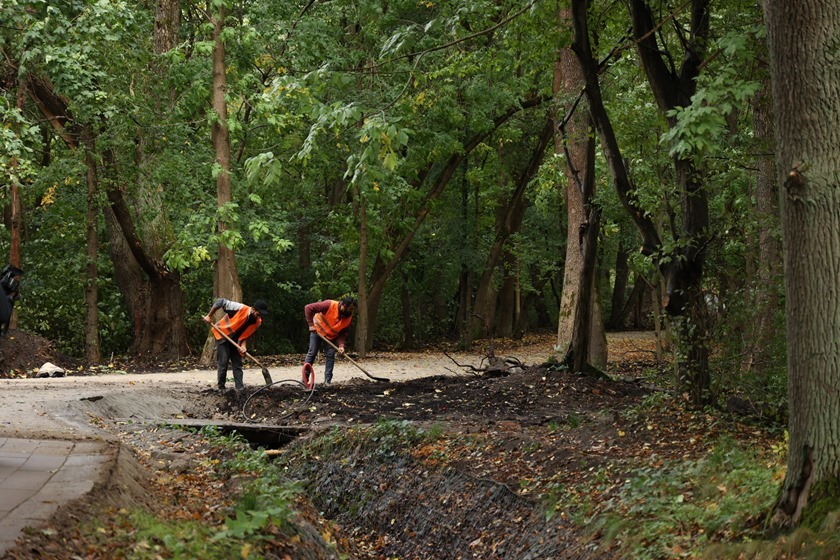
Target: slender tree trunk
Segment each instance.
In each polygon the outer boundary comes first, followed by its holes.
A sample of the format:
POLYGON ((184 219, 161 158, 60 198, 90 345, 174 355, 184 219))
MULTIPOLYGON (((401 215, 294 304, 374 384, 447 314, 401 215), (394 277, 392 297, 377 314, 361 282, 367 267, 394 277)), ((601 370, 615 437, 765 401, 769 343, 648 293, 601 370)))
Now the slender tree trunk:
POLYGON ((831 0, 807 0, 794 3, 781 0, 766 0, 765 10, 773 85, 777 161, 781 186, 780 201, 783 229, 788 358, 789 445, 786 476, 776 511, 776 524, 789 528, 803 521, 815 529, 837 502, 840 484, 840 413, 837 396, 840 385, 840 316, 837 312, 836 272, 840 268, 840 151, 837 123, 840 118, 840 101, 836 89, 840 68, 840 57, 825 55, 834 51, 840 34, 840 6, 831 0))
MULTIPOLYGON (((597 255, 597 241, 600 228, 600 215, 597 209, 590 208, 587 221, 584 225, 584 230, 580 232, 580 251, 583 257, 579 283, 580 288, 575 315, 573 336, 565 360, 572 372, 587 372, 592 362, 589 353, 591 347, 589 338, 591 331, 592 310, 595 276, 595 263, 597 255)), ((591 191, 586 193, 587 206, 591 206, 591 191)))
MULTIPOLYGON (((709 232, 709 215, 707 194, 699 171, 691 160, 676 158, 674 165, 681 197, 681 222, 679 234, 684 243, 680 252, 660 267, 667 280, 667 294, 666 311, 673 317, 679 317, 677 332, 680 346, 677 380, 677 390, 690 394, 693 404, 703 404, 711 401, 708 356, 708 318, 701 284, 709 232)), ((709 36, 710 0, 690 0, 690 22, 683 45, 683 59, 678 71, 674 72, 664 58, 666 54, 658 43, 653 14, 646 0, 630 0, 629 5, 638 54, 652 91, 661 111, 666 115, 675 108, 688 106, 695 91, 709 36)), ((667 117, 670 127, 675 125, 674 117, 667 117)))
POLYGON ((87 187, 87 209, 86 224, 87 232, 85 301, 86 305, 85 336, 85 359, 90 364, 95 364, 101 361, 99 337, 98 304, 98 225, 99 205, 97 199, 98 184, 95 140, 93 134, 89 129, 84 129, 83 134, 83 141, 87 171, 86 177, 87 187))
POLYGON ((369 317, 368 313, 367 280, 368 238, 366 203, 364 198, 356 188, 356 197, 358 201, 360 245, 359 252, 358 291, 358 311, 356 319, 356 349, 362 359, 367 356, 368 344, 372 345, 372 337, 369 337, 369 317))
MULTIPOLYGON (((21 268, 21 260, 22 222, 22 202, 21 202, 19 173, 16 172, 19 165, 17 158, 13 157, 10 163, 13 173, 11 178, 10 199, 10 208, 11 212, 10 221, 10 231, 11 237, 10 241, 9 264, 21 268)), ((26 81, 22 79, 18 85, 16 103, 16 107, 21 113, 25 107, 26 91, 26 81)), ((17 311, 13 310, 12 316, 8 327, 13 329, 17 328, 17 311)), ((17 134, 21 133, 18 129, 17 134)))
POLYGON ((615 278, 611 300, 610 317, 608 323, 609 328, 619 330, 623 329, 623 305, 625 300, 627 283, 629 277, 628 254, 627 249, 623 240, 620 240, 616 258, 615 271, 615 278))
POLYGON ((748 346, 742 365, 742 372, 752 371, 755 364, 759 364, 758 372, 769 369, 761 366, 769 363, 773 354, 774 343, 779 344, 776 322, 777 312, 779 305, 777 287, 781 284, 782 253, 779 235, 779 214, 776 164, 773 154, 775 146, 773 125, 771 84, 767 78, 753 100, 754 132, 760 152, 757 165, 755 217, 759 224, 758 241, 757 277, 755 302, 757 316, 749 330, 748 346))
MULTIPOLYGON (((232 202, 231 167, 231 142, 227 123, 228 113, 226 101, 227 83, 225 64, 226 56, 222 33, 225 25, 226 9, 221 5, 218 13, 212 18, 214 47, 213 54, 213 90, 212 107, 216 117, 212 125, 211 135, 218 172, 216 179, 217 197, 217 205, 219 210, 232 202)), ((220 297, 241 302, 244 297, 239 279, 234 250, 225 245, 222 238, 231 226, 221 218, 217 221, 217 229, 220 239, 217 248, 218 253, 214 281, 214 299, 220 297)), ((202 353, 201 362, 208 365, 211 361, 214 341, 213 335, 209 332, 202 353)))

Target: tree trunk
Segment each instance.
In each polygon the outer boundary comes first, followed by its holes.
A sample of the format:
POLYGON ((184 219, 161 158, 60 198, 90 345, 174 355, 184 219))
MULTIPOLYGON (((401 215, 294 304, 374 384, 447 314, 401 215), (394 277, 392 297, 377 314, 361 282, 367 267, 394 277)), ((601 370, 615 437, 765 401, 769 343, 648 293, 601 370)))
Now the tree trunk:
POLYGON ((600 228, 600 215, 597 209, 591 207, 591 199, 594 189, 594 178, 592 184, 585 193, 586 204, 590 207, 587 220, 582 226, 579 235, 579 249, 582 256, 582 263, 579 282, 580 290, 574 317, 574 329, 565 360, 571 372, 587 372, 593 364, 589 353, 591 347, 589 338, 591 331, 592 312, 595 277, 595 265, 597 253, 597 241, 600 228))
MULTIPOLYGON (((595 138, 592 132, 592 121, 586 105, 581 99, 585 81, 581 64, 570 47, 561 50, 554 71, 554 92, 576 100, 566 104, 564 120, 558 122, 555 132, 555 153, 566 155, 566 179, 564 193, 567 209, 567 238, 562 295, 559 311, 556 348, 569 349, 577 324, 576 317, 580 294, 585 291, 591 299, 582 306, 592 313, 585 321, 591 331, 583 335, 579 333, 579 340, 584 340, 589 346, 585 351, 587 362, 604 369, 607 361, 606 339, 602 316, 595 289, 582 286, 581 281, 594 282, 594 269, 583 274, 583 263, 582 244, 579 239, 582 228, 590 227, 582 188, 590 179, 594 189, 594 176, 595 138)), ((559 16, 561 26, 568 26, 572 20, 572 12, 568 9, 562 9, 559 16)))
MULTIPOLYGON (((708 369, 708 323, 705 303, 701 287, 708 237, 709 219, 707 194, 701 177, 692 160, 677 158, 674 163, 681 200, 681 222, 679 231, 674 233, 683 241, 683 248, 660 268, 667 281, 667 293, 666 312, 673 317, 681 317, 678 340, 681 346, 679 368, 677 389, 690 395, 694 404, 704 404, 710 401, 710 375, 708 369)), ((630 0, 630 12, 640 60, 657 103, 671 126, 676 124, 674 118, 666 115, 675 108, 688 106, 696 89, 696 79, 699 74, 708 40, 710 15, 709 0, 691 0, 690 23, 687 36, 683 42, 683 59, 678 72, 674 72, 662 56, 667 55, 658 44, 653 16, 646 0, 630 0)))
MULTIPOLYGON (((13 157, 10 162, 10 166, 12 170, 10 194, 10 208, 11 212, 10 221, 10 242, 9 259, 8 263, 19 268, 21 267, 22 216, 22 204, 20 194, 20 186, 19 175, 17 171, 19 163, 16 157, 13 157)), ((18 111, 22 112, 25 106, 26 92, 26 82, 22 80, 18 85, 16 104, 18 111)), ((9 324, 9 328, 17 328, 17 312, 13 308, 13 313, 9 324)), ((19 129, 16 134, 21 134, 19 129)))
POLYGON ((429 182, 430 189, 414 218, 414 223, 405 236, 393 242, 393 254, 387 262, 381 261, 378 255, 370 277, 367 307, 368 317, 368 334, 365 346, 370 349, 372 342, 372 334, 375 330, 380 300, 391 273, 404 256, 412 240, 430 212, 430 204, 440 196, 455 172, 469 154, 499 127, 522 110, 534 107, 542 103, 543 98, 534 98, 522 101, 519 105, 509 108, 502 114, 496 117, 491 128, 476 134, 465 143, 462 152, 451 155, 447 161, 439 165, 435 163, 425 172, 421 174, 423 183, 429 182), (438 173, 431 173, 434 169, 438 173))
POLYGON ((610 313, 610 317, 608 323, 609 328, 620 331, 623 327, 623 310, 626 293, 627 282, 629 277, 628 254, 627 249, 623 240, 620 240, 616 258, 615 271, 615 280, 612 292, 610 313))
MULTIPOLYGON (((112 252, 119 260, 114 260, 115 274, 134 322, 135 338, 129 352, 143 355, 154 353, 151 357, 158 359, 175 358, 189 354, 189 349, 183 318, 183 295, 180 289, 179 276, 166 268, 161 261, 150 256, 135 229, 116 176, 116 162, 113 152, 106 150, 103 154, 103 171, 115 174, 105 183, 111 211, 106 213, 106 218, 113 221, 110 232, 122 239, 111 239, 111 244, 121 245, 132 258, 112 252), (174 313, 164 319, 165 326, 158 328, 147 328, 164 309, 174 313), (149 309, 150 302, 154 302, 158 309, 149 309), (132 282, 139 277, 140 282, 132 282)), ((51 83, 45 77, 28 76, 28 93, 46 119, 69 148, 75 150, 78 146, 81 129, 68 109, 69 102, 56 93, 51 83)))
MULTIPOLYGON (((743 372, 752 371, 755 364, 767 364, 771 361, 774 343, 777 339, 776 318, 779 305, 777 287, 781 281, 782 251, 779 236, 779 219, 777 179, 777 171, 773 154, 775 146, 773 125, 771 84, 767 78, 753 100, 754 132, 760 153, 757 164, 755 217, 759 224, 757 255, 756 311, 757 316, 748 330, 750 336, 742 367, 743 372)), ((755 371, 767 371, 764 366, 755 371)))
POLYGON ((818 527, 827 511, 835 509, 840 479, 840 435, 837 428, 840 417, 837 401, 837 389, 840 385, 840 352, 836 346, 840 336, 840 316, 837 312, 836 272, 840 268, 840 145, 836 124, 840 115, 840 99, 836 92, 837 78, 840 73, 840 58, 825 55, 833 50, 840 35, 840 6, 830 0, 811 0, 793 3, 781 0, 766 0, 765 9, 773 84, 777 163, 782 187, 780 201, 783 231, 788 354, 789 447, 786 476, 776 511, 776 523, 787 528, 805 520, 809 526, 818 527), (821 509, 817 501, 831 498, 821 509))
POLYGON ((84 129, 83 134, 83 143, 85 151, 87 194, 87 209, 86 224, 87 232, 86 255, 86 273, 85 296, 86 309, 85 332, 85 358, 88 364, 96 364, 101 361, 100 346, 98 332, 99 325, 98 316, 98 223, 99 207, 97 199, 98 184, 95 141, 93 134, 89 129, 84 129))
MULTIPOLYGON (((501 260, 505 253, 505 245, 511 235, 519 231, 524 211, 523 199, 526 188, 538 170, 544 158, 547 146, 552 136, 553 124, 548 120, 537 138, 528 164, 517 179, 514 191, 506 202, 502 202, 496 214, 495 237, 488 254, 476 294, 474 306, 474 319, 471 326, 472 336, 486 336, 486 331, 495 332, 496 293, 493 287, 493 277, 501 260)), ((512 300, 507 303, 512 305, 512 300)))
MULTIPOLYGON (((217 196, 217 206, 221 209, 232 201, 231 170, 231 146, 227 120, 228 115, 226 102, 227 84, 225 64, 226 55, 222 34, 225 24, 226 10, 222 3, 217 15, 212 18, 214 47, 213 54, 213 90, 212 107, 216 117, 212 125, 211 137, 215 153, 215 160, 218 167, 216 180, 217 196)), ((220 218, 217 224, 217 229, 220 239, 217 248, 218 255, 215 270, 213 299, 220 297, 241 302, 243 298, 243 294, 239 278, 234 251, 224 243, 224 234, 232 226, 220 218)), ((211 361, 215 338, 208 331, 201 357, 201 363, 208 365, 211 361)))
MULTIPOLYGON (((564 133, 558 127, 555 131, 555 154, 566 156, 567 162, 565 167, 566 181, 560 187, 566 204, 567 216, 567 239, 561 302, 559 313, 556 344, 558 348, 567 349, 571 340, 574 327, 574 316, 580 289, 579 285, 582 262, 580 245, 577 241, 580 226, 587 221, 579 185, 586 180, 587 156, 594 145, 594 140, 589 133, 590 124, 585 106, 581 107, 569 102, 564 107, 565 116, 558 116, 555 121, 565 120, 564 133)), ((572 51, 564 48, 560 50, 559 58, 554 67, 554 93, 575 99, 583 89, 583 78, 581 68, 572 51)), ((561 27, 571 19, 567 8, 560 12, 561 27)))
POLYGON ((367 223, 366 202, 357 187, 355 194, 358 201, 360 244, 359 253, 358 286, 358 309, 355 334, 356 338, 355 346, 360 358, 366 357, 369 343, 372 347, 372 337, 369 337, 369 323, 367 289, 368 230, 367 223))
POLYGON ((162 54, 172 49, 179 43, 180 17, 180 0, 157 0, 154 27, 154 49, 156 54, 162 54))

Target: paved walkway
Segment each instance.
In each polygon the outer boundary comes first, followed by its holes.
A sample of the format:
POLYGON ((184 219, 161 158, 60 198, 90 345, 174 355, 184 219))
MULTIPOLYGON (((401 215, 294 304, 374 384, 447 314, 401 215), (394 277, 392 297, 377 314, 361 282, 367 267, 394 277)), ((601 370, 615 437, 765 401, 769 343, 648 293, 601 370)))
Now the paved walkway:
POLYGON ((0 437, 0 557, 13 546, 16 539, 25 527, 37 527, 43 524, 55 513, 59 506, 81 497, 92 489, 95 482, 102 479, 103 472, 111 461, 104 442, 78 442, 53 440, 16 439, 0 437))

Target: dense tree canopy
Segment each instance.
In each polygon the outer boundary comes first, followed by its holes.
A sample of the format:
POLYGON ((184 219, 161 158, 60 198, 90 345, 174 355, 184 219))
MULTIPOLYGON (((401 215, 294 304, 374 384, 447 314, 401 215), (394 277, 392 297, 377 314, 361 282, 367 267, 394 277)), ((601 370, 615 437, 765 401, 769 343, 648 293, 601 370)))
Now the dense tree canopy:
POLYGON ((240 297, 216 275, 234 273, 245 302, 266 298, 273 314, 258 336, 259 353, 301 352, 305 343, 304 303, 354 294, 361 302, 354 328, 356 350, 512 335, 557 330, 566 249, 577 251, 582 239, 567 238, 566 190, 575 172, 552 137, 577 111, 591 113, 598 139, 592 161, 593 197, 586 203, 599 219, 591 279, 604 320, 613 328, 643 327, 674 334, 677 386, 697 402, 708 402, 745 386, 767 399, 784 398, 784 346, 779 333, 780 255, 771 251, 778 228, 773 190, 757 171, 769 161, 766 46, 760 7, 755 2, 575 2, 583 27, 560 15, 573 7, 563 1, 297 2, 160 0, 155 3, 16 0, 5 6, 0 38, 2 79, 0 154, 8 212, 2 241, 12 249, 12 185, 22 197, 21 264, 27 276, 18 308, 20 327, 46 335, 72 355, 101 344, 101 352, 164 356, 199 353, 207 332, 200 320, 214 296, 240 297), (572 48, 590 64, 585 90, 555 87, 555 66, 563 49, 572 48), (225 125, 230 155, 221 163, 217 133, 225 125), (229 179, 230 198, 222 197, 220 177, 229 179))

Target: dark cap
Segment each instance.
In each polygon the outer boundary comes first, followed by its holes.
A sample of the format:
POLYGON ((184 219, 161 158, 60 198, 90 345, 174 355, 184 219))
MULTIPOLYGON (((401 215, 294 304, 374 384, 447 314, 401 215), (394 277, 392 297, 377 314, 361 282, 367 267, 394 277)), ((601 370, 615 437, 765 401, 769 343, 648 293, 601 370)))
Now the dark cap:
POLYGON ((259 299, 254 302, 253 308, 256 309, 261 316, 265 315, 269 315, 268 305, 265 300, 259 299))

